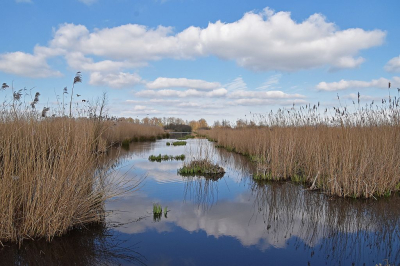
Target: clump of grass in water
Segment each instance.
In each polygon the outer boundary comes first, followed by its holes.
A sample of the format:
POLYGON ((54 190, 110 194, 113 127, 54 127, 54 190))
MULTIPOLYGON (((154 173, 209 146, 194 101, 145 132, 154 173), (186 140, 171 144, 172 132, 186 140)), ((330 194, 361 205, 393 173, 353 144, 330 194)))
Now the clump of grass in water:
POLYGON ((187 144, 187 142, 185 141, 175 141, 177 142, 172 142, 172 145, 175 146, 183 146, 187 144))
MULTIPOLYGON (((162 217, 163 210, 162 206, 158 203, 153 203, 153 220, 157 222, 161 220, 161 215, 162 217)), ((167 214, 168 212, 167 205, 164 209, 164 217, 167 218, 167 214)))
POLYGON ((156 161, 158 162, 172 160, 183 160, 185 159, 185 155, 184 154, 175 156, 171 155, 163 155, 159 154, 158 156, 153 155, 149 156, 148 160, 153 162, 156 161))
POLYGON ((178 169, 178 173, 182 175, 204 175, 223 174, 226 172, 225 171, 222 167, 217 164, 213 164, 210 160, 206 159, 202 159, 200 160, 194 160, 188 163, 185 163, 182 168, 178 169))
POLYGON ((166 145, 169 146, 172 144, 170 142, 166 142, 166 145))

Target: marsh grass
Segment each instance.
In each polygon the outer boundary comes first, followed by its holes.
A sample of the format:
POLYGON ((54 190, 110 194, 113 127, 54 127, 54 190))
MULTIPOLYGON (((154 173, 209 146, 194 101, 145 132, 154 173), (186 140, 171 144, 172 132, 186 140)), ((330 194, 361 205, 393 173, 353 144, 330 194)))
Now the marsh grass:
MULTIPOLYGON (((13 96, 11 100, 5 100, 0 108, 0 246, 7 242, 16 242, 20 244, 26 239, 33 239, 44 238, 49 241, 55 237, 60 236, 75 228, 83 228, 90 224, 104 223, 105 212, 104 205, 106 200, 123 192, 134 188, 136 184, 130 184, 111 177, 109 170, 102 167, 103 153, 114 144, 132 136, 143 137, 154 137, 163 133, 163 129, 141 125, 130 125, 120 122, 108 121, 101 116, 81 117, 48 117, 42 112, 36 110, 35 106, 39 100, 39 93, 35 93, 35 99, 29 104, 21 102, 22 91, 16 91, 12 88, 13 96)), ((9 86, 4 83, 1 89, 8 90, 9 86)))
POLYGON ((372 103, 365 106, 355 105, 352 112, 348 107, 333 108, 333 115, 329 110, 320 111, 318 106, 303 106, 298 109, 281 109, 276 112, 265 115, 257 115, 248 126, 235 128, 225 127, 217 127, 211 130, 202 130, 197 133, 206 136, 210 140, 218 142, 218 146, 247 156, 257 164, 257 171, 254 175, 254 179, 279 180, 291 180, 295 182, 307 183, 312 189, 320 189, 328 194, 343 197, 375 197, 386 196, 399 191, 400 187, 400 118, 399 99, 395 97, 388 100, 382 100, 382 106, 377 106, 372 103))

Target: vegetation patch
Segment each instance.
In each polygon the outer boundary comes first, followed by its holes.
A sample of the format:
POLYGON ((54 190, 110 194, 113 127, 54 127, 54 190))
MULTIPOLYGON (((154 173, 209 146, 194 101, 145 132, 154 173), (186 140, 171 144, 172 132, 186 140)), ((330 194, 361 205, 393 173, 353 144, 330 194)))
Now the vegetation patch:
POLYGON ((185 155, 183 154, 175 156, 169 155, 163 155, 159 154, 158 156, 153 155, 149 156, 148 160, 153 162, 157 162, 173 160, 183 160, 185 159, 185 155))
POLYGON ((181 175, 194 175, 207 176, 211 176, 215 175, 217 176, 224 175, 225 171, 222 167, 217 164, 213 164, 210 160, 206 159, 202 159, 200 160, 194 160, 184 165, 182 168, 178 169, 178 173, 181 175))
POLYGON ((171 143, 173 144, 171 145, 176 146, 184 146, 188 143, 185 141, 176 141, 171 143))
MULTIPOLYGON (((154 203, 153 206, 153 220, 157 222, 161 220, 162 212, 163 214, 163 209, 161 205, 157 203, 154 203)), ((167 218, 167 215, 168 211, 167 206, 165 206, 164 211, 164 217, 167 218)))

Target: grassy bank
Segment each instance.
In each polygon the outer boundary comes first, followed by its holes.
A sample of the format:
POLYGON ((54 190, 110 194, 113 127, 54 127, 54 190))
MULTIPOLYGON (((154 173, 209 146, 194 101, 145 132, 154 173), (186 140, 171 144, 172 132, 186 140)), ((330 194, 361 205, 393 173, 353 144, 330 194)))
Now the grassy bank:
POLYGON ((258 121, 259 126, 250 126, 237 128, 221 127, 198 132, 229 150, 249 156, 257 165, 258 170, 255 174, 255 179, 280 180, 293 180, 307 183, 313 188, 318 188, 329 194, 344 197, 362 197, 387 196, 400 190, 400 132, 398 104, 398 100, 389 106, 364 108, 351 113, 345 108, 341 109, 335 108, 334 116, 320 115, 315 106, 304 114, 302 110, 282 110, 264 117, 258 121))

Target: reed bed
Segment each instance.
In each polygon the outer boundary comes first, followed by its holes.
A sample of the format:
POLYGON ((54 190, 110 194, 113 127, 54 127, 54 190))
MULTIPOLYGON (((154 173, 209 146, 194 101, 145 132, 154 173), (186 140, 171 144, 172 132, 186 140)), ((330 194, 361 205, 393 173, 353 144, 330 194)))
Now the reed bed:
POLYGON ((99 164, 103 155, 100 151, 107 149, 110 144, 118 142, 122 138, 135 136, 142 137, 156 136, 164 131, 148 126, 129 125, 120 123, 110 125, 111 121, 104 121, 100 119, 76 118, 65 117, 43 118, 33 112, 23 112, 4 109, 0 113, 0 246, 7 242, 21 242, 25 239, 45 238, 50 241, 54 236, 60 236, 72 229, 83 227, 88 224, 102 223, 105 215, 104 206, 104 201, 118 193, 118 184, 108 182, 103 173, 99 172, 99 164))
POLYGON ((105 121, 104 126, 106 130, 103 135, 104 138, 109 145, 127 143, 141 141, 156 141, 154 140, 168 137, 168 134, 164 132, 163 128, 158 126, 153 126, 133 123, 125 121, 105 121))
POLYGON ((328 110, 320 111, 318 106, 308 106, 297 109, 282 109, 264 116, 260 115, 254 116, 252 121, 245 126, 233 128, 227 127, 217 127, 210 130, 203 130, 198 132, 231 151, 237 152, 249 156, 257 165, 257 171, 254 175, 255 179, 280 180, 292 180, 308 183, 311 189, 319 188, 328 194, 343 197, 366 198, 380 196, 388 196, 400 190, 400 137, 399 100, 389 98, 389 101, 382 100, 382 106, 377 106, 373 104, 362 107, 355 105, 354 111, 350 112, 347 107, 333 109, 333 115, 328 110))

